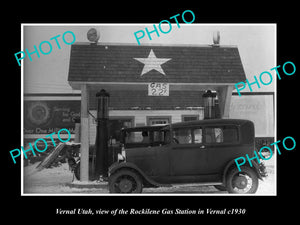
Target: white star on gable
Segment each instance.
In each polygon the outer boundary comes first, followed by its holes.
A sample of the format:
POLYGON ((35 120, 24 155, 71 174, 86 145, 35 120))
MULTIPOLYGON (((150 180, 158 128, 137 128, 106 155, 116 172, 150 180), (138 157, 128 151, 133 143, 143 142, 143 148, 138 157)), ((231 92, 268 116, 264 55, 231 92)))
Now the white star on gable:
POLYGON ((142 72, 140 76, 142 76, 148 72, 152 70, 156 70, 157 71, 165 76, 167 76, 166 75, 161 67, 161 65, 165 63, 170 60, 172 59, 170 58, 157 58, 154 53, 152 49, 151 50, 147 58, 133 58, 136 60, 144 64, 144 66, 142 72))

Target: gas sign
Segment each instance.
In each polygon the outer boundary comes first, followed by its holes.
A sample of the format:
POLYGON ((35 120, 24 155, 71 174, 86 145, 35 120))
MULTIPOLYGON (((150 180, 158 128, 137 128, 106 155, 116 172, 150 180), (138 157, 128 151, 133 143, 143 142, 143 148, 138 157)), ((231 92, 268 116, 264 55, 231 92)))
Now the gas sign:
POLYGON ((148 96, 169 96, 169 84, 167 83, 152 83, 148 84, 148 96))

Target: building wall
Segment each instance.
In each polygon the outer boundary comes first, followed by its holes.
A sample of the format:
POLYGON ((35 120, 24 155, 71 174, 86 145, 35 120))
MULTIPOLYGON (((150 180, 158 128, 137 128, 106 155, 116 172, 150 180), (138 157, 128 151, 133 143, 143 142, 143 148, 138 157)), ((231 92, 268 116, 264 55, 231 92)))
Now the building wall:
POLYGON ((241 95, 243 96, 233 95, 232 98, 230 108, 230 118, 241 119, 247 119, 253 121, 255 126, 255 137, 275 137, 275 119, 274 94, 252 94, 250 95, 241 95))
MULTIPOLYGON (((66 128, 66 122, 62 122, 63 117, 70 119, 74 113, 80 115, 80 100, 81 98, 79 94, 73 95, 46 95, 40 94, 38 95, 28 95, 23 99, 25 100, 23 112, 24 124, 23 123, 24 138, 29 139, 44 138, 47 134, 45 133, 51 133, 51 127, 58 129, 66 128), (49 108, 50 114, 53 114, 52 120, 49 119, 49 124, 41 124, 34 127, 29 126, 28 110, 24 110, 26 105, 31 103, 46 104, 49 108), (39 133, 40 128, 47 129, 42 127, 42 125, 48 128, 48 132, 44 133, 39 133), (26 132, 33 129, 32 133, 26 132), (63 103, 64 107, 59 108, 63 103), (76 107, 73 111, 72 107, 76 107)), ((250 95, 242 95, 240 98, 237 94, 232 96, 230 111, 230 118, 245 119, 249 119, 255 123, 256 137, 275 137, 275 118, 274 95, 269 93, 253 93, 250 95)), ((198 109, 193 108, 186 110, 112 110, 109 112, 109 116, 114 119, 119 118, 133 118, 133 126, 149 125, 147 123, 150 117, 170 117, 172 123, 182 121, 182 115, 198 115, 198 119, 203 119, 204 117, 203 108, 199 107, 198 109)), ((93 117, 90 115, 89 119, 90 125, 90 143, 95 144, 96 128, 96 123, 93 117)), ((90 110, 91 114, 96 118, 96 110, 90 110)), ((70 131, 75 128, 75 124, 73 124, 70 131)), ((75 137, 72 131, 72 139, 75 137)))

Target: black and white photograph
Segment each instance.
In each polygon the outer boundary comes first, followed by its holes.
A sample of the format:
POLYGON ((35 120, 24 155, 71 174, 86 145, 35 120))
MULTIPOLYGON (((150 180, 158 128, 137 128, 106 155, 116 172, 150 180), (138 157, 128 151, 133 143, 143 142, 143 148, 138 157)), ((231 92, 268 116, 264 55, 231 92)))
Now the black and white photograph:
POLYGON ((113 2, 113 6, 108 6, 102 2, 75 2, 38 4, 26 2, 26 8, 19 4, 9 8, 3 15, 2 41, 4 49, 2 92, 2 148, 4 159, 2 173, 3 219, 13 219, 22 218, 24 223, 79 223, 83 222, 112 223, 162 223, 218 223, 271 223, 279 218, 291 220, 298 215, 297 199, 298 153, 296 144, 298 131, 297 82, 297 60, 298 38, 295 5, 287 2, 269 4, 266 8, 262 3, 248 2, 200 2, 194 8, 177 3, 131 2, 113 2))
MULTIPOLYGON (((271 68, 276 68, 276 24, 203 24, 191 23, 192 17, 186 17, 192 11, 186 11, 184 22, 175 24, 165 20, 157 24, 22 24, 23 51, 16 54, 16 64, 21 64, 23 76, 23 129, 23 151, 20 157, 17 151, 11 153, 13 158, 21 157, 22 169, 21 185, 22 195, 196 195, 216 195, 251 195, 276 196, 276 158, 278 154, 274 145, 276 137, 276 72, 271 68)), ((286 72, 291 73, 294 64, 286 63, 286 72)))

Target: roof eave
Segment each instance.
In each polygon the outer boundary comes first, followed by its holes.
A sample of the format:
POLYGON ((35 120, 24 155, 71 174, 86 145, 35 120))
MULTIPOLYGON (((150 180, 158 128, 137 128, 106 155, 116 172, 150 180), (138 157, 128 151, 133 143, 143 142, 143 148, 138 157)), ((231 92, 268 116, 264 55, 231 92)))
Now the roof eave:
MULTIPOLYGON (((84 85, 88 85, 91 89, 95 89, 104 88, 111 90, 147 90, 148 84, 151 82, 105 82, 83 81, 69 81, 69 85, 75 90, 81 90, 81 86, 84 85)), ((235 89, 234 85, 237 83, 168 83, 172 88, 172 90, 177 91, 189 90, 193 91, 197 90, 201 91, 210 89, 214 90, 225 86, 233 86, 235 89)))
POLYGON ((156 47, 154 46, 161 47, 161 46, 168 47, 197 47, 220 48, 238 48, 238 46, 236 45, 225 45, 207 44, 175 44, 157 43, 142 43, 141 45, 137 45, 137 43, 127 43, 109 42, 100 42, 96 43, 84 42, 75 42, 75 43, 71 45, 83 45, 102 46, 143 46, 156 47))

